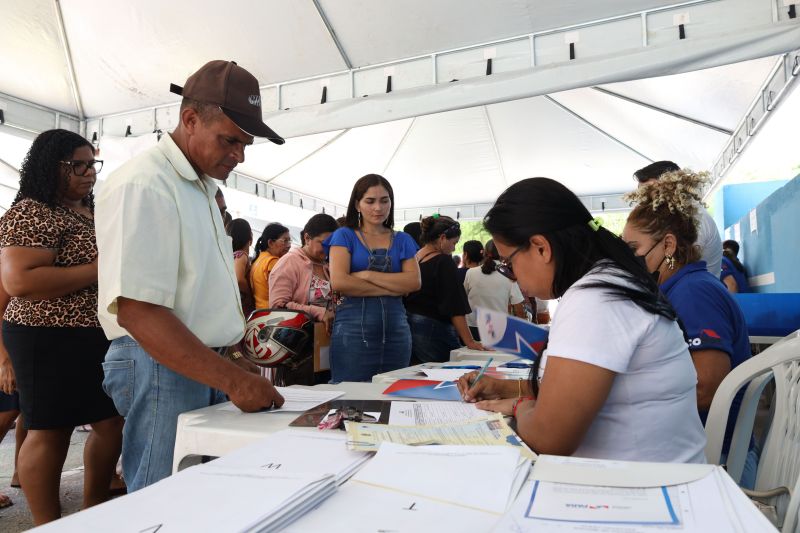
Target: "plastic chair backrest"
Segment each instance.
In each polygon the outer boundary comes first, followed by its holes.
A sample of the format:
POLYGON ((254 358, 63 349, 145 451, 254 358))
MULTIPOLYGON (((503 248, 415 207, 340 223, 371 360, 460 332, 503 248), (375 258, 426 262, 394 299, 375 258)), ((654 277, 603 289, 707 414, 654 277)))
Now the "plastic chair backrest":
MULTIPOLYGON (((773 420, 760 458, 755 490, 767 490, 783 486, 794 489, 800 478, 800 331, 796 331, 732 370, 720 385, 713 399, 706 424, 707 443, 706 456, 709 462, 719 463, 728 414, 733 398, 741 387, 750 382, 742 403, 729 453, 729 466, 732 476, 737 481, 740 477, 752 429, 758 400, 761 392, 772 375, 775 381, 775 410, 773 420)), ((787 495, 778 496, 774 503, 787 531, 793 531, 800 499, 800 495, 793 491, 791 501, 787 495)))

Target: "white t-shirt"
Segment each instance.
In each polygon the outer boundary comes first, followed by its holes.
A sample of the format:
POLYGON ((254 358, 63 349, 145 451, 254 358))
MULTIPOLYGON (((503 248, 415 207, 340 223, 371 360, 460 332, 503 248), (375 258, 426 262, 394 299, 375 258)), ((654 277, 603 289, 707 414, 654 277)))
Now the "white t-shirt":
POLYGON ((602 280, 623 281, 607 272, 598 272, 597 267, 567 290, 562 298, 551 325, 548 347, 543 353, 539 378, 546 372, 547 358, 553 356, 581 361, 613 371, 616 375, 607 399, 595 418, 574 456, 621 460, 686 463, 706 463, 704 452, 706 437, 698 413, 696 398, 697 375, 685 341, 677 323, 646 311, 629 300, 620 300, 605 289, 579 287, 588 282, 602 280))
POLYGON ((477 306, 507 313, 509 304, 518 304, 523 302, 523 297, 517 283, 510 280, 495 270, 490 274, 484 274, 479 266, 468 270, 465 277, 464 286, 472 312, 466 316, 467 325, 471 327, 477 327, 476 311, 477 306))
POLYGON ((701 248, 702 254, 702 260, 706 262, 708 271, 717 278, 720 276, 722 255, 722 242, 716 225, 713 219, 705 209, 701 209, 698 215, 698 234, 697 245, 701 248))

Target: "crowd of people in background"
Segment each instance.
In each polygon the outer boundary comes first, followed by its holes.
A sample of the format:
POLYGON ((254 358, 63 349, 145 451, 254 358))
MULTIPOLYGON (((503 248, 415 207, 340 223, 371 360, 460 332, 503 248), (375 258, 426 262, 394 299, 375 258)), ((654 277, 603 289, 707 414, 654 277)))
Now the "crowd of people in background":
MULTIPOLYGON (((462 234, 460 221, 438 213, 395 231, 393 187, 385 177, 371 173, 356 180, 343 218, 318 213, 309 218, 293 248, 289 227, 273 221, 255 240, 249 221, 231 217, 218 184, 243 157, 255 135, 283 142, 260 118, 225 112, 225 83, 240 83, 257 92, 257 80, 236 64, 211 61, 187 81, 177 130, 117 170, 95 200, 93 187, 102 165, 86 138, 60 129, 39 134, 22 165, 19 194, 0 222, 0 307, 4 315, 0 359, 0 436, 17 423, 17 475, 37 525, 60 517, 59 480, 73 428, 88 424, 93 429, 85 447, 84 507, 107 500, 120 454, 129 492, 151 484, 170 474, 178 414, 229 399, 245 412, 282 405, 283 399, 269 378, 241 356, 242 331, 247 317, 256 309, 287 309, 308 314, 330 338, 330 382, 370 381, 374 375, 420 363, 446 361, 454 348, 483 350, 474 313, 477 306, 548 324, 547 300, 561 299, 550 325, 549 343, 527 380, 476 379, 472 372, 457 383, 466 401, 516 417, 519 435, 539 453, 647 461, 704 462, 704 421, 716 388, 728 373, 751 356, 743 315, 730 293, 747 291, 747 277, 735 241, 722 242, 700 199, 705 177, 670 162, 657 162, 634 173, 640 187, 627 197, 635 204, 621 237, 607 230, 566 186, 546 177, 517 181, 501 194, 482 222, 493 239, 463 243, 461 257, 454 256, 462 234), (221 102, 194 99, 216 92, 221 102)), ((744 478, 753 481, 758 457, 753 448, 744 478)))

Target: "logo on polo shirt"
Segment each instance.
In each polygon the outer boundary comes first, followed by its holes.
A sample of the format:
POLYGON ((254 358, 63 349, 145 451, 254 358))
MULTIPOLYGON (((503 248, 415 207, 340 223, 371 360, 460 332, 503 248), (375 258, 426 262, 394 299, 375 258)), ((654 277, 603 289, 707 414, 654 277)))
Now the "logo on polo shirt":
POLYGON ((695 347, 703 345, 713 345, 722 343, 722 339, 718 333, 711 329, 702 329, 699 335, 696 337, 689 339, 688 345, 691 347, 695 347))
POLYGON ((250 95, 248 98, 248 102, 252 105, 256 106, 260 106, 260 95, 250 95))

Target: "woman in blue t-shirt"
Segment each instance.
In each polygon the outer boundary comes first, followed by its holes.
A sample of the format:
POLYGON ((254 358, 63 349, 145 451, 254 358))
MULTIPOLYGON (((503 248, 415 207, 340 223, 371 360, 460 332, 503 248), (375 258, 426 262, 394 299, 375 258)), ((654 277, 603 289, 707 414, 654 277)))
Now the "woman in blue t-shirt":
POLYGON ((411 352, 411 336, 402 297, 421 288, 420 273, 415 257, 417 245, 407 233, 393 231, 394 218, 393 214, 394 200, 392 187, 384 177, 376 174, 369 174, 359 179, 354 186, 348 206, 345 224, 328 239, 332 288, 342 297, 336 309, 330 351, 332 382, 353 381, 370 381, 373 375, 409 366, 411 352))
MULTIPOLYGON (((626 197, 637 204, 630 214, 623 232, 623 238, 638 256, 643 258, 648 269, 657 280, 661 289, 675 309, 685 329, 692 357, 697 373, 697 403, 701 418, 704 423, 717 388, 730 371, 751 356, 747 327, 741 310, 719 279, 708 271, 696 244, 698 233, 696 217, 702 202, 701 192, 705 183, 705 175, 682 170, 666 173, 656 182, 645 185, 626 197)), ((731 409, 723 445, 723 454, 727 454, 743 391, 735 397, 731 409)), ((755 479, 756 457, 751 455, 740 483, 750 489, 755 479)))

